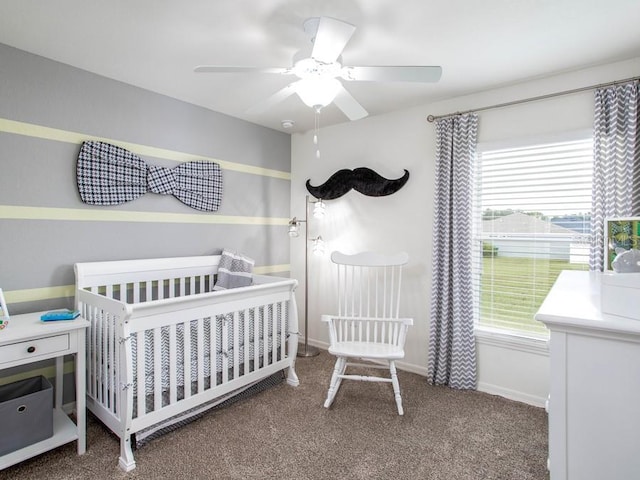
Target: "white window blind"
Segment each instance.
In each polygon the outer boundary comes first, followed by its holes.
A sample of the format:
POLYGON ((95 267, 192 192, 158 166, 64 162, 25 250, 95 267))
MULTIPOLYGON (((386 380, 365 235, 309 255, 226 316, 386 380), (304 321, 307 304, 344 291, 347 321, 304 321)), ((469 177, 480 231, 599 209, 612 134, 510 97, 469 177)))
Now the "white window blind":
POLYGON ((592 138, 579 140, 539 144, 516 148, 480 149, 477 157, 474 211, 474 290, 477 325, 534 336, 546 333, 545 327, 534 319, 535 314, 561 270, 566 269, 588 270, 592 173, 592 138))

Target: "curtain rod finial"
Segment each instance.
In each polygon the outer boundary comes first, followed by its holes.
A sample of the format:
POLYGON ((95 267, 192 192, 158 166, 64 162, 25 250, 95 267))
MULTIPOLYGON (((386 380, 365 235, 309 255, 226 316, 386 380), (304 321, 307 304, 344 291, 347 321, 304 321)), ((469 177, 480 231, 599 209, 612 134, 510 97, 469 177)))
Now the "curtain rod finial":
POLYGON ((428 115, 427 117, 427 121, 431 123, 432 123, 437 119, 432 115, 428 115))

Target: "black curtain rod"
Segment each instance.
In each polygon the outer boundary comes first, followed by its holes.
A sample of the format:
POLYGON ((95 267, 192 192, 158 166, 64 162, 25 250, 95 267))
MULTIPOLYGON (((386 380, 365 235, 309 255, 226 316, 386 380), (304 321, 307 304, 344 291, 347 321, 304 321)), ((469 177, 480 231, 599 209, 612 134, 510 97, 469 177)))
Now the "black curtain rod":
POLYGON ((427 116, 428 122, 433 122, 439 119, 452 117, 455 116, 498 108, 547 99, 559 96, 578 93, 586 91, 634 82, 640 80, 640 76, 636 76, 631 78, 595 85, 573 89, 519 100, 492 105, 474 109, 437 116, 431 115, 427 116))

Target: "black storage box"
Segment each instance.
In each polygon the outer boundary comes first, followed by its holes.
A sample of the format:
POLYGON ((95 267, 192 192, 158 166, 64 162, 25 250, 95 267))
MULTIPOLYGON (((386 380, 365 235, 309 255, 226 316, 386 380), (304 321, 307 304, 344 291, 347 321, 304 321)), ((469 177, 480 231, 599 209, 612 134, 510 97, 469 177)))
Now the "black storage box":
POLYGON ((38 376, 0 386, 0 456, 49 438, 53 435, 53 389, 51 384, 44 376, 38 376))

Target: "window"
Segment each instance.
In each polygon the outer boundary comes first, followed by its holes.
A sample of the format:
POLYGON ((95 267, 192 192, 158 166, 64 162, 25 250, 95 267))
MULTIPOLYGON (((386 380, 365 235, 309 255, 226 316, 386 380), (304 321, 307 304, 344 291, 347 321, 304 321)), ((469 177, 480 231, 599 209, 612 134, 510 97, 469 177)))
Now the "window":
POLYGON ((562 269, 588 270, 590 239, 590 222, 592 171, 592 138, 577 140, 542 143, 517 147, 489 148, 479 146, 477 158, 474 203, 474 294, 477 326, 528 336, 546 335, 546 328, 534 319, 535 314, 562 269))

